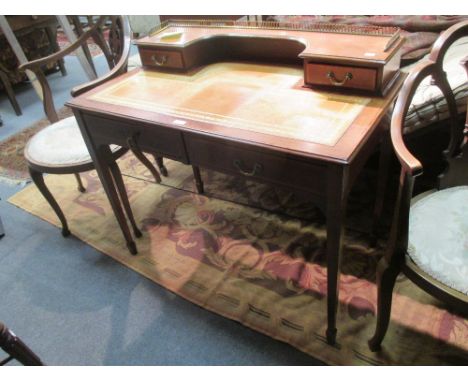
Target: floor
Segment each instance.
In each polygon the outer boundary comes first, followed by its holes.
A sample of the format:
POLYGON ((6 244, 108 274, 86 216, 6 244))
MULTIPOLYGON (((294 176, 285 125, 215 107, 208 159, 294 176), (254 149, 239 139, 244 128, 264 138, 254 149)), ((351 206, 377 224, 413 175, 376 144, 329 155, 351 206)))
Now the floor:
MULTIPOLYGON (((253 331, 235 322, 207 311, 177 296, 118 263, 73 237, 63 238, 57 228, 9 204, 6 200, 24 185, 4 182, 0 179, 0 213, 6 233, 0 244, 0 318, 49 365, 320 365, 321 362, 285 344, 253 331)), ((0 111, 4 124, 0 129, 0 141, 44 117, 42 105, 30 85, 25 85, 15 90, 24 113, 20 118, 15 115, 4 94, 0 94, 0 111)), ((59 72, 49 77, 57 108, 69 98, 70 88, 86 81, 75 57, 66 57, 68 76, 62 77, 59 72)), ((102 56, 96 59, 98 72, 104 72, 105 64, 102 56)), ((4 357, 0 350, 0 360, 4 357)))

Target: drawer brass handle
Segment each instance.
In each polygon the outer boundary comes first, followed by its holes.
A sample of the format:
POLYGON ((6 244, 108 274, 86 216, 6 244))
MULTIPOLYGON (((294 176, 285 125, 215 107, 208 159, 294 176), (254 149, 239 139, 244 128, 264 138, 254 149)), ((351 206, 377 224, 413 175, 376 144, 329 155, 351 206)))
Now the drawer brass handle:
POLYGON ((167 62, 168 58, 169 57, 165 55, 160 58, 162 59, 158 60, 159 59, 155 56, 157 55, 153 55, 152 54, 151 59, 157 66, 164 66, 167 62))
POLYGON ((236 168, 240 171, 240 173, 246 176, 254 176, 258 174, 263 170, 263 166, 261 164, 257 163, 255 163, 252 170, 250 171, 243 169, 243 162, 240 160, 234 160, 233 163, 236 168))
POLYGON ((352 79, 353 77, 352 73, 348 72, 345 75, 344 79, 340 81, 338 80, 337 79, 334 72, 333 71, 329 71, 327 74, 327 78, 329 78, 331 83, 336 86, 343 86, 347 81, 352 79))

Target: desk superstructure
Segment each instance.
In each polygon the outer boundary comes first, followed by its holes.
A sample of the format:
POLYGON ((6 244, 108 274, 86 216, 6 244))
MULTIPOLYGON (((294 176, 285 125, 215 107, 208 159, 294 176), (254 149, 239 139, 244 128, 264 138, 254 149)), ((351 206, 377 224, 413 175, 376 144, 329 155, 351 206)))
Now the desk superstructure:
POLYGON ((237 59, 261 61, 271 61, 288 63, 303 62, 305 86, 337 87, 379 94, 385 94, 399 75, 400 51, 403 41, 399 34, 399 29, 392 27, 334 25, 330 24, 303 24, 284 25, 270 22, 256 23, 228 21, 223 22, 209 21, 168 21, 149 36, 141 39, 137 43, 144 66, 185 71, 212 62, 237 59))
MULTIPOLYGON (((335 343, 339 275, 343 230, 348 194, 360 170, 382 140, 385 132, 379 122, 393 102, 403 81, 403 75, 395 74, 384 95, 372 91, 357 93, 344 86, 309 87, 304 76, 308 61, 298 56, 304 52, 304 42, 292 57, 290 41, 307 41, 308 52, 319 49, 319 44, 313 44, 312 34, 320 39, 321 33, 278 30, 274 42, 275 50, 270 45, 269 39, 244 36, 234 55, 225 56, 216 52, 218 45, 209 45, 218 39, 203 38, 200 27, 190 31, 185 27, 186 36, 197 35, 200 41, 212 41, 203 47, 204 56, 192 56, 192 62, 182 53, 182 67, 175 70, 164 65, 146 65, 116 78, 68 102, 78 120, 80 128, 130 251, 136 255, 136 247, 112 179, 110 143, 129 147, 129 142, 143 151, 170 158, 196 167, 200 166, 266 183, 290 188, 307 194, 327 217, 327 261, 328 343, 335 343), (275 51, 282 53, 274 58, 275 51), (260 52, 267 55, 259 58, 260 52)), ((387 43, 373 35, 389 52, 400 42, 386 35, 387 43)), ((177 49, 197 46, 180 41, 166 50, 175 54, 177 49)), ((139 46, 144 60, 146 49, 162 50, 161 45, 150 47, 143 39, 139 46)), ((348 35, 327 33, 328 39, 333 40, 330 36, 339 36, 340 41, 348 39, 348 35)), ((258 28, 247 31, 259 34, 264 32, 258 28)), ((176 62, 167 57, 166 64, 176 62)))

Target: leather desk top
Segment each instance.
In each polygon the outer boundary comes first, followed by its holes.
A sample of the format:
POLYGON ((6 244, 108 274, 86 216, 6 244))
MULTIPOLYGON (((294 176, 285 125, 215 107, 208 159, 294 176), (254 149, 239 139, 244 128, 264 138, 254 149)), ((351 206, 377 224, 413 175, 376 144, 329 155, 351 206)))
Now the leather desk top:
POLYGON ((207 66, 194 73, 166 73, 150 70, 136 69, 70 101, 68 105, 76 108, 145 121, 187 131, 193 131, 210 134, 233 140, 247 142, 305 156, 325 158, 332 161, 348 162, 363 140, 376 125, 392 100, 398 85, 385 97, 352 96, 303 88, 303 72, 301 67, 280 66, 265 64, 235 63, 215 63, 207 66))
POLYGON ((143 71, 91 96, 92 100, 161 113, 183 119, 188 119, 217 124, 222 126, 333 146, 356 117, 370 101, 370 98, 347 96, 315 92, 299 86, 302 76, 301 69, 284 67, 233 63, 218 63, 209 65, 192 76, 143 71))

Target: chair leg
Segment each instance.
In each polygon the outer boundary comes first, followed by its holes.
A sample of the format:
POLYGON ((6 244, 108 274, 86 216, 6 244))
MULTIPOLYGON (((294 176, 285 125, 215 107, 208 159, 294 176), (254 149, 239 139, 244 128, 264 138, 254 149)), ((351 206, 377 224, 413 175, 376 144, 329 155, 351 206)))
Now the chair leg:
POLYGON ((168 171, 166 167, 164 166, 163 157, 158 156, 154 155, 154 158, 157 165, 160 171, 161 175, 165 176, 166 178, 168 175, 168 171))
POLYGON ((4 237, 5 235, 5 233, 1 217, 0 218, 0 239, 4 237))
POLYGON ((80 176, 79 173, 75 173, 74 175, 77 181, 78 187, 77 187, 80 192, 83 193, 86 191, 85 187, 84 187, 80 176))
POLYGON ((135 137, 130 137, 127 139, 127 143, 129 147, 132 152, 140 161, 151 173, 155 179, 156 183, 161 183, 161 178, 157 170, 140 149, 135 139, 135 137))
POLYGON ((374 352, 380 350, 381 345, 388 328, 391 314, 392 298, 392 294, 396 279, 400 271, 398 267, 388 263, 386 258, 382 258, 378 264, 377 271, 377 286, 378 290, 377 309, 377 320, 376 329, 373 337, 368 342, 370 350, 374 352))
POLYGON ((120 170, 116 162, 114 162, 110 165, 110 169, 122 204, 129 220, 132 226, 135 236, 139 238, 142 234, 137 225, 128 199, 128 195, 125 186, 120 170))
MULTIPOLYGON (((51 45, 53 49, 54 53, 60 51, 60 47, 58 45, 56 38, 56 36, 52 28, 48 27, 45 28, 45 29, 49 42, 51 45)), ((66 72, 65 64, 63 59, 59 59, 57 62, 58 65, 62 75, 63 76, 67 75, 67 70, 66 72)))
POLYGON ((62 235, 65 237, 71 234, 70 233, 66 219, 63 213, 58 204, 53 196, 50 192, 45 183, 43 178, 43 174, 29 167, 29 172, 32 179, 34 183, 52 208, 58 217, 61 222, 62 226, 62 235))
POLYGON ((0 71, 0 80, 1 80, 3 84, 8 98, 17 116, 23 115, 20 107, 15 96, 13 88, 7 74, 2 71, 0 71))
POLYGON ((10 356, 6 359, 0 362, 0 366, 4 365, 11 360, 15 359, 21 363, 26 366, 42 366, 44 365, 40 358, 18 337, 0 321, 0 348, 10 356))
MULTIPOLYGON (((97 74, 93 59, 91 54, 89 48, 88 44, 82 44, 82 49, 87 60, 90 65, 91 69, 97 77, 97 74)), ((72 20, 72 22, 75 28, 75 33, 77 34, 78 38, 84 33, 81 23, 78 16, 70 16, 72 20)))
POLYGON ((202 181, 200 170, 198 166, 192 166, 197 191, 199 194, 203 194, 204 193, 204 189, 203 180, 202 181))

